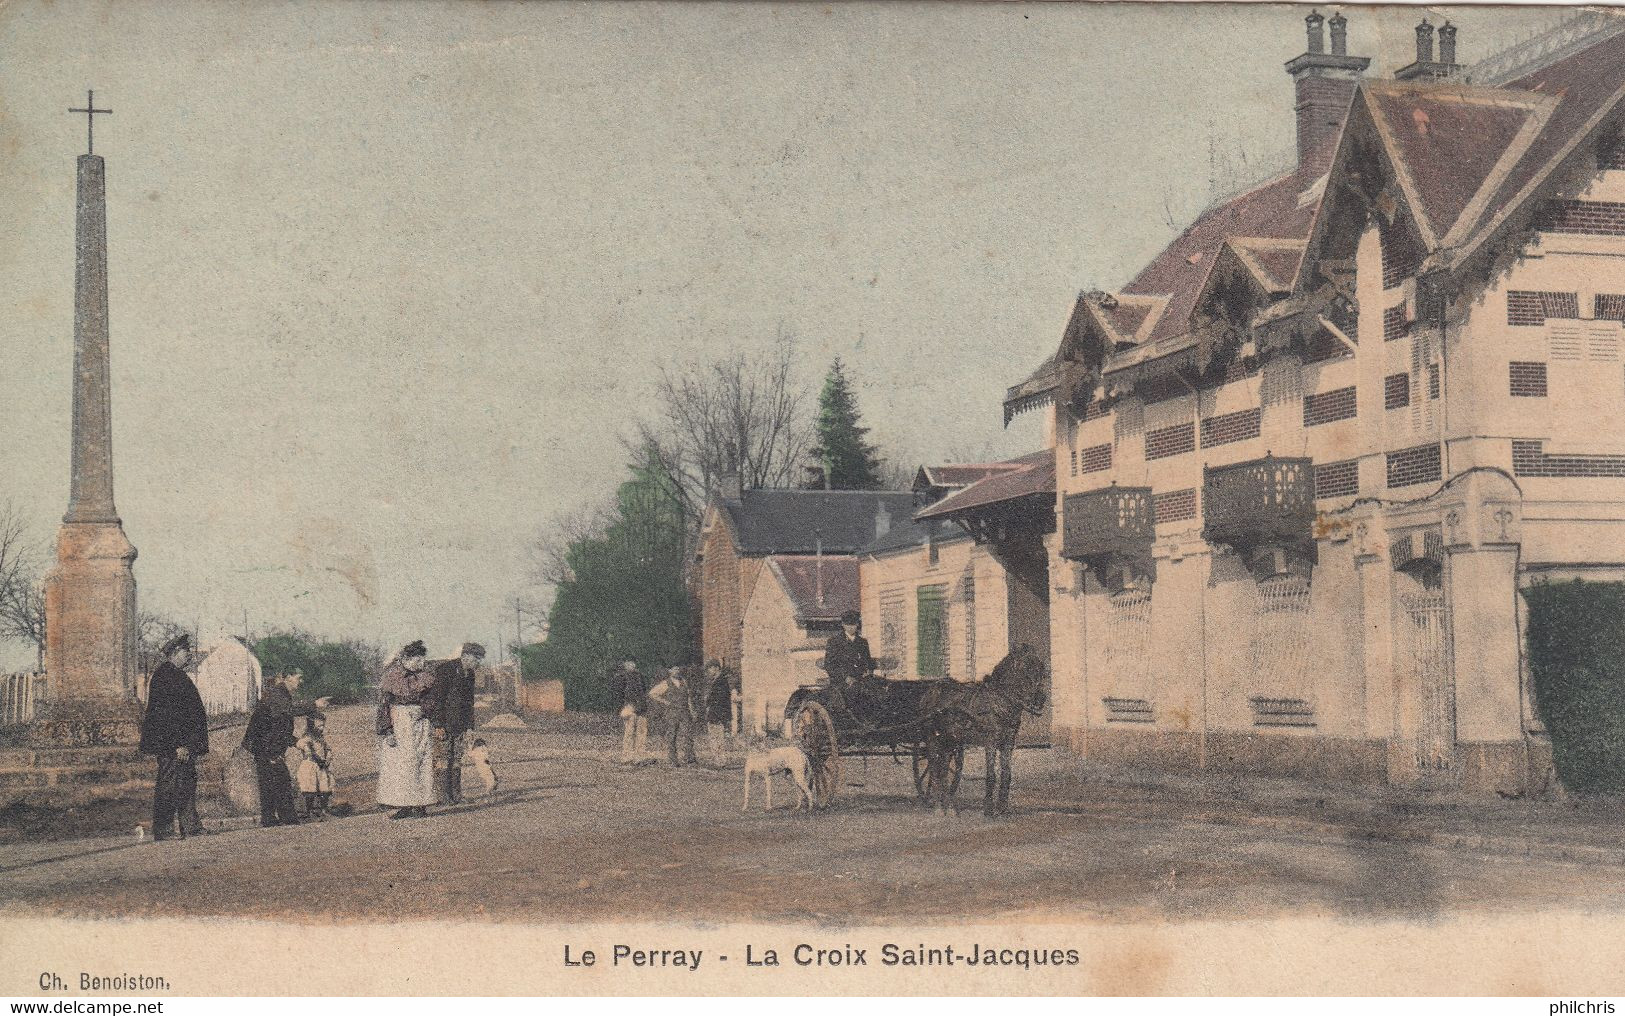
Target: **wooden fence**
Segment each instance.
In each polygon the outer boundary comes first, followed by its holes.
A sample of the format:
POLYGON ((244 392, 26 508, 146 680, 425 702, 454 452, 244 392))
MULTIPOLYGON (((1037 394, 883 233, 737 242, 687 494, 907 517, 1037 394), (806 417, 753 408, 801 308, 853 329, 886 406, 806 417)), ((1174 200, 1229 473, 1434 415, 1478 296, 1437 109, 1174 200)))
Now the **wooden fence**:
POLYGON ((45 678, 44 673, 21 673, 0 676, 0 726, 10 726, 29 722, 34 718, 36 705, 43 697, 45 678))

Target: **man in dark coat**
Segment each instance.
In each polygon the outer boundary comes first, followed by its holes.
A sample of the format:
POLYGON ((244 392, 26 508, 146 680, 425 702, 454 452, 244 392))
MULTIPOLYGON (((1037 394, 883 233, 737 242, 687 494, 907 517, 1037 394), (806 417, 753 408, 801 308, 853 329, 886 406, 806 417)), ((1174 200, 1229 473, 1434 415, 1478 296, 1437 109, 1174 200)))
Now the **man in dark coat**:
POLYGON ((610 681, 611 694, 622 703, 620 713, 623 720, 622 762, 640 762, 646 752, 650 681, 638 668, 636 659, 629 654, 623 662, 621 669, 612 674, 610 681))
POLYGON ((862 682, 874 671, 875 665, 867 640, 859 634, 860 616, 857 611, 849 611, 841 617, 841 630, 829 637, 822 666, 829 679, 829 687, 839 704, 843 704, 850 710, 854 705, 862 682))
POLYGON ((313 703, 295 703, 292 696, 302 682, 302 675, 295 670, 281 678, 268 681, 250 718, 242 746, 254 757, 259 792, 262 826, 298 824, 285 752, 295 744, 294 721, 296 716, 309 716, 328 703, 327 697, 313 703))
POLYGON ((674 666, 668 669, 668 677, 649 691, 649 705, 658 707, 663 715, 670 761, 673 768, 697 763, 694 739, 694 706, 690 684, 683 666, 674 666), (679 757, 679 741, 683 746, 683 756, 679 757))
POLYGON ((157 759, 153 815, 153 839, 160 840, 174 839, 177 816, 180 822, 179 837, 203 832, 196 805, 196 760, 208 752, 208 718, 197 687, 183 669, 191 651, 189 636, 183 634, 170 640, 161 650, 165 660, 156 668, 149 682, 147 704, 141 727, 140 751, 157 759))
POLYGON ((486 653, 482 646, 472 642, 463 644, 459 657, 434 664, 434 684, 430 714, 436 746, 445 768, 439 775, 439 791, 442 804, 457 804, 461 799, 461 770, 467 732, 472 728, 476 669, 486 653))

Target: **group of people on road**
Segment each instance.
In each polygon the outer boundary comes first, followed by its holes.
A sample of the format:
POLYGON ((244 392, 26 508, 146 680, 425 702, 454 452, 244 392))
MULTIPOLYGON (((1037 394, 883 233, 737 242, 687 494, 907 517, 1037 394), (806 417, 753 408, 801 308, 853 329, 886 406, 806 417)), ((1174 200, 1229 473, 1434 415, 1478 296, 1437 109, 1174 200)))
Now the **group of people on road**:
POLYGON ((620 704, 620 715, 623 721, 622 762, 636 764, 648 759, 647 741, 650 716, 661 722, 669 761, 674 768, 696 764, 695 735, 697 725, 704 721, 709 732, 717 716, 716 703, 721 702, 726 711, 721 718, 725 723, 733 721, 739 698, 738 683, 727 676, 718 660, 709 661, 700 677, 691 676, 689 666, 670 666, 658 681, 653 681, 640 669, 636 658, 628 654, 610 677, 610 693, 620 704))
POLYGON ((430 664, 423 642, 417 640, 403 647, 383 668, 375 726, 380 742, 377 800, 382 807, 394 809, 391 819, 427 818, 429 805, 460 803, 463 798, 461 777, 465 756, 482 778, 488 796, 495 793, 497 781, 489 759, 489 749, 483 739, 468 740, 473 726, 475 672, 486 651, 479 643, 464 643, 458 657, 430 664), (438 783, 435 778, 436 758, 442 763, 438 783))
MULTIPOLYGON (((467 761, 481 778, 488 796, 495 793, 498 783, 484 739, 472 739, 475 673, 486 652, 478 643, 465 643, 457 657, 431 664, 421 640, 402 648, 384 667, 376 716, 379 751, 378 803, 393 810, 392 818, 426 817, 430 805, 462 801, 462 767, 467 761)), ((333 790, 332 751, 326 738, 324 709, 330 700, 295 701, 303 676, 295 671, 267 679, 248 722, 242 745, 254 762, 262 826, 291 825, 301 822, 286 758, 289 747, 299 749, 297 784, 307 818, 326 818, 333 790), (304 718, 303 734, 295 738, 295 722, 304 718)), ((197 688, 186 669, 192 655, 191 637, 182 633, 161 647, 162 661, 151 677, 138 748, 157 760, 152 832, 157 841, 207 833, 197 811, 197 762, 209 752, 208 716, 197 688)))

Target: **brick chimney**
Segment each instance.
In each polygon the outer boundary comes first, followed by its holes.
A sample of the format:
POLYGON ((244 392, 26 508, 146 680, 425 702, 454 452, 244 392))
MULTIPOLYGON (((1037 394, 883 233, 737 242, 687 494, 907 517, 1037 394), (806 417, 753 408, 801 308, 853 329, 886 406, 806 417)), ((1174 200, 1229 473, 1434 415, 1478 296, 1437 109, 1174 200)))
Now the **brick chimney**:
POLYGON ((1326 52, 1325 33, 1326 20, 1315 10, 1305 18, 1307 41, 1306 51, 1286 64, 1286 69, 1293 79, 1296 91, 1297 148, 1299 173, 1309 179, 1320 176, 1328 168, 1360 75, 1370 64, 1369 58, 1347 56, 1347 20, 1339 13, 1331 19, 1331 52, 1326 52))
POLYGON ((1461 71, 1461 66, 1455 62, 1457 28, 1447 21, 1438 30, 1439 53, 1436 61, 1434 54, 1434 41, 1435 29, 1425 17, 1415 29, 1416 39, 1416 61, 1395 72, 1395 80, 1438 80, 1450 77, 1461 71))

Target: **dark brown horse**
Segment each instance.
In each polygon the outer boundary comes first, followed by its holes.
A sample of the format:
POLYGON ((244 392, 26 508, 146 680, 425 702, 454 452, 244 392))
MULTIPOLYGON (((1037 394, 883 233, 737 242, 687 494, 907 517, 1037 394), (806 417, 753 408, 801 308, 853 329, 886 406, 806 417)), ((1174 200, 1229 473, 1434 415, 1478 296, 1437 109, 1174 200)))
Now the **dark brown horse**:
POLYGON ((962 754, 967 747, 985 748, 984 814, 990 817, 1008 811, 1011 763, 1023 712, 1038 714, 1046 702, 1047 675, 1043 663, 1029 645, 1018 645, 981 683, 942 683, 926 693, 921 703, 922 725, 935 807, 940 814, 947 810, 950 785, 949 761, 962 754))

